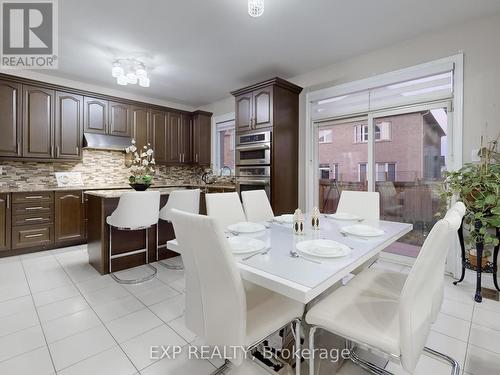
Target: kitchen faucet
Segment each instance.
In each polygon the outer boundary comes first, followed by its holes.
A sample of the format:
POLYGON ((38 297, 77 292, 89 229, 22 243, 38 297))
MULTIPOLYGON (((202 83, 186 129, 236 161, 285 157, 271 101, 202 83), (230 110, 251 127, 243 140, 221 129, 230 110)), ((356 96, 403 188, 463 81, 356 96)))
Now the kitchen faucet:
POLYGON ((230 177, 232 177, 232 170, 228 165, 227 167, 226 165, 222 167, 220 171, 220 176, 224 175, 223 174, 223 171, 226 169, 228 169, 230 173, 229 176, 230 177))

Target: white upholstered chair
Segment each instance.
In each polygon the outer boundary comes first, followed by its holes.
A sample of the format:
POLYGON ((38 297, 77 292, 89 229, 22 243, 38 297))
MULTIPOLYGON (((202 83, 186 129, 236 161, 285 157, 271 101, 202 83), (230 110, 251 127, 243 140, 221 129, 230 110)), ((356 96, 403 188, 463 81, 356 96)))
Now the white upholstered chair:
MULTIPOLYGON (((170 214, 173 208, 186 212, 198 214, 199 213, 200 197, 200 189, 186 189, 184 190, 175 190, 170 193, 166 204, 161 208, 158 219, 171 222, 170 214)), ((179 270, 183 269, 183 265, 175 265, 160 261, 158 263, 168 269, 179 270)), ((157 234, 157 259, 159 259, 159 248, 166 248, 167 244, 159 244, 158 239, 158 231, 157 234)))
POLYGON ((230 225, 235 223, 247 221, 238 193, 234 192, 230 192, 226 193, 211 193, 205 195, 206 203, 207 215, 216 219, 224 230, 230 225))
POLYGON ((264 190, 253 190, 249 191, 245 191, 241 192, 242 201, 245 214, 248 221, 255 222, 259 222, 272 220, 274 218, 274 214, 270 203, 266 193, 264 190))
MULTIPOLYGON (((350 342, 357 343, 387 353, 394 359, 398 359, 406 371, 413 373, 422 351, 448 361, 452 366, 451 374, 458 375, 460 371, 458 362, 425 346, 437 305, 441 303, 439 292, 443 285, 445 264, 452 237, 460 226, 462 216, 461 207, 455 207, 447 212, 446 216, 435 224, 428 236, 408 276, 404 282, 399 295, 396 288, 391 285, 391 279, 381 274, 377 282, 359 283, 349 282, 347 286, 341 287, 311 308, 306 317, 306 322, 312 326, 309 336, 310 349, 314 348, 314 336, 317 329, 324 329, 345 338, 350 342)), ((391 374, 389 372, 361 359, 351 350, 351 360, 374 374, 391 374)), ((314 374, 314 360, 309 360, 310 374, 314 374)), ((358 277, 363 277, 364 271, 358 277)))
POLYGON ((380 196, 378 192, 351 191, 345 190, 342 191, 337 209, 337 212, 348 213, 353 214, 367 220, 380 220, 380 196))
MULTIPOLYGON (((296 339, 296 346, 300 348, 300 320, 305 305, 255 285, 251 285, 245 290, 238 268, 220 223, 213 217, 191 214, 173 210, 171 216, 178 243, 182 247, 186 278, 186 300, 185 321, 186 327, 200 337, 206 345, 215 346, 222 352, 224 346, 243 346, 250 349, 275 332, 295 321, 296 339)), ((226 359, 225 365, 215 372, 221 373, 230 362, 237 366, 243 362, 243 352, 237 350, 237 356, 226 359)), ((296 373, 300 374, 300 366, 296 366, 296 373)))
POLYGON ((148 248, 149 238, 148 233, 150 228, 158 223, 160 199, 160 192, 156 191, 150 191, 148 192, 126 192, 121 195, 117 207, 106 220, 108 225, 109 239, 109 272, 112 278, 119 283, 130 284, 137 284, 149 280, 154 277, 157 272, 156 268, 149 264, 148 248), (140 279, 128 280, 122 279, 116 276, 112 271, 112 261, 117 258, 144 252, 146 265, 154 272, 140 279), (124 253, 113 254, 112 241, 112 231, 113 227, 117 230, 125 230, 129 231, 144 230, 145 234, 145 248, 124 253))

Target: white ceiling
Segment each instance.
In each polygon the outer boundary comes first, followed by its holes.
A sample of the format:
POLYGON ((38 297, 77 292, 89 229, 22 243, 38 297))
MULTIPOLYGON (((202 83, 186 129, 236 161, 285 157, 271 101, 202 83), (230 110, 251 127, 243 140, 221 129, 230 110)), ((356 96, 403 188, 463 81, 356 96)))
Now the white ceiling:
POLYGON ((60 49, 59 70, 46 73, 115 89, 119 88, 110 74, 111 62, 116 58, 137 57, 145 62, 151 72, 151 87, 146 89, 130 85, 122 89, 131 93, 196 106, 207 104, 227 96, 230 91, 277 75, 286 78, 301 74, 365 52, 408 39, 416 35, 474 18, 500 11, 500 1, 494 0, 265 0, 265 11, 262 17, 254 19, 247 15, 247 0, 63 0, 59 2, 60 22, 59 27, 60 49))

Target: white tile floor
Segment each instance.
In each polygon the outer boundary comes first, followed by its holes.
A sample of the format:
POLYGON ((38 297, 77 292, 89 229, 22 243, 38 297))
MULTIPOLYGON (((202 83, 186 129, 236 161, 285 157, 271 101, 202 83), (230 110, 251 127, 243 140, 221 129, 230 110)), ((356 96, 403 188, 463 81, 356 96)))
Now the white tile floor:
MULTIPOLYGON (((157 361, 151 360, 149 351, 150 345, 186 345, 196 340, 196 336, 185 327, 183 314, 185 282, 182 271, 170 271, 158 265, 158 275, 146 285, 132 286, 119 285, 108 276, 101 276, 88 264, 85 245, 58 250, 0 259, 0 375, 96 374, 132 375, 137 374, 208 374, 216 368, 208 361, 189 361, 183 357, 174 361, 167 358, 157 361)), ((468 275, 464 283, 455 288, 448 277, 442 311, 429 337, 428 346, 448 354, 459 361, 465 374, 488 375, 500 372, 500 303, 486 300, 481 305, 473 302, 473 275, 468 275)), ((423 355, 415 374, 449 374, 449 367, 423 355)), ((263 370, 249 361, 241 367, 227 372, 232 375, 266 374, 263 370)), ((388 268, 402 272, 409 272, 407 267, 379 261, 375 266, 388 268)), ((361 374, 360 369, 349 366, 341 370, 342 374, 361 374)), ((389 369, 397 374, 405 374, 399 365, 389 363, 389 369)), ((491 276, 485 275, 487 283, 491 276)))

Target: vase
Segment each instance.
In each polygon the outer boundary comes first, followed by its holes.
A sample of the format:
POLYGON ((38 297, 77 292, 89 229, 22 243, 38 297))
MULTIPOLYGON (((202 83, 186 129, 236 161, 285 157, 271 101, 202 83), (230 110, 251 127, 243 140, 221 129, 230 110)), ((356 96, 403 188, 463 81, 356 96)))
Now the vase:
POLYGON ((143 191, 147 190, 150 186, 152 184, 137 183, 129 184, 134 190, 139 191, 143 191))

